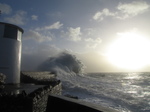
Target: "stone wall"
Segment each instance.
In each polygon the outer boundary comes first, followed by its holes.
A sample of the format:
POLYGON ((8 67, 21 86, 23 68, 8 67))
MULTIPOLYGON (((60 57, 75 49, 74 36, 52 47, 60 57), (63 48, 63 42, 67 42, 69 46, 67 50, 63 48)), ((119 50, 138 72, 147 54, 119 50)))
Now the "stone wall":
MULTIPOLYGON (((48 96, 52 94, 59 95, 61 95, 62 88, 60 80, 57 80, 55 75, 50 73, 51 72, 22 72, 21 74, 22 80, 21 78, 22 83, 32 83, 36 86, 37 85, 43 85, 43 86, 39 88, 34 90, 31 92, 27 94, 25 88, 21 88, 22 90, 22 92, 18 94, 14 94, 16 93, 6 91, 6 88, 4 87, 0 93, 0 112, 45 112, 46 110, 47 103, 48 99, 48 96)), ((34 85, 32 85, 32 90, 33 88, 34 85)), ((2 85, 5 86, 7 85, 5 84, 2 85)), ((13 85, 10 86, 13 87, 13 85)), ((15 85, 14 89, 16 87, 15 85)), ((19 89, 20 91, 20 88, 19 89)))
POLYGON ((29 97, 32 97, 33 99, 33 112, 45 112, 46 110, 46 109, 48 98, 49 95, 53 94, 57 95, 61 95, 61 83, 58 83, 57 85, 53 87, 50 85, 45 86, 44 88, 40 88, 34 92, 29 95, 29 97))
POLYGON ((59 80, 56 79, 56 75, 48 71, 43 71, 45 72, 21 72, 21 83, 28 83, 41 84, 46 85, 55 83, 55 82, 59 80))
POLYGON ((46 110, 47 103, 48 97, 48 95, 54 94, 59 95, 61 95, 61 84, 59 81, 57 84, 52 86, 53 85, 47 85, 41 88, 39 88, 29 94, 25 94, 27 93, 24 91, 22 93, 15 95, 17 94, 5 93, 1 93, 0 96, 0 112, 45 112, 46 110))

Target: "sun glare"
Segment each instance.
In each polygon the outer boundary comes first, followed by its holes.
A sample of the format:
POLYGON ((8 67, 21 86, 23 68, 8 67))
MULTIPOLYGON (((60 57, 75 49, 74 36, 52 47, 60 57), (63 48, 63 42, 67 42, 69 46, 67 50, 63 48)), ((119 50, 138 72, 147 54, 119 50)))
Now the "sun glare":
POLYGON ((150 58, 150 54, 149 49, 150 51, 150 42, 146 37, 136 34, 138 33, 131 32, 127 32, 125 33, 118 33, 119 38, 114 41, 109 47, 107 54, 107 56, 110 62, 115 65, 121 68, 123 68, 133 70, 139 69, 144 67, 150 63, 149 58, 150 58))

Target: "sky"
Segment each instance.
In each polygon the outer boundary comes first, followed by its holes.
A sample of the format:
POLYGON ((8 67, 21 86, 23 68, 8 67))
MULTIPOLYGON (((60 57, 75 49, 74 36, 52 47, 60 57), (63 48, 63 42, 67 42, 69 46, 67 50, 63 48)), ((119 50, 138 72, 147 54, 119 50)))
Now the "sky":
POLYGON ((14 24, 24 29, 24 32, 22 38, 22 70, 33 70, 43 61, 49 57, 57 55, 60 52, 66 50, 76 55, 84 63, 86 67, 85 72, 126 72, 130 71, 139 72, 150 72, 150 55, 149 51, 150 47, 150 21, 150 0, 15 0, 15 2, 12 0, 0 0, 0 11, 1 9, 0 21, 14 24))

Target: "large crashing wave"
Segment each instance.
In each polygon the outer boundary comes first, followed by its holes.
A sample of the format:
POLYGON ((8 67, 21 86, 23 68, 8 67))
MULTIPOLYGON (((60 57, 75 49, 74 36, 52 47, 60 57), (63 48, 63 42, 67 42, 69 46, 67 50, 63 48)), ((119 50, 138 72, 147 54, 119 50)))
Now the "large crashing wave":
POLYGON ((38 69, 44 71, 48 71, 55 72, 57 74, 61 74, 65 75, 69 73, 70 74, 82 74, 84 71, 85 66, 84 65, 76 56, 66 51, 62 52, 56 56, 55 57, 51 57, 45 61, 40 65, 38 69))
MULTIPOLYGON (((87 83, 89 83, 89 80, 86 80, 86 76, 84 74, 83 76, 85 66, 84 65, 76 56, 66 51, 62 52, 58 55, 54 57, 51 57, 45 61, 40 65, 38 70, 43 71, 49 71, 53 72, 57 75, 57 79, 61 80, 63 87, 62 95, 69 94, 74 96, 78 96, 78 92, 79 92, 79 94, 83 92, 83 93, 88 90, 85 88, 87 87, 87 83), (77 94, 75 94, 76 92, 77 94)), ((85 95, 86 94, 82 95, 85 96, 85 95)))

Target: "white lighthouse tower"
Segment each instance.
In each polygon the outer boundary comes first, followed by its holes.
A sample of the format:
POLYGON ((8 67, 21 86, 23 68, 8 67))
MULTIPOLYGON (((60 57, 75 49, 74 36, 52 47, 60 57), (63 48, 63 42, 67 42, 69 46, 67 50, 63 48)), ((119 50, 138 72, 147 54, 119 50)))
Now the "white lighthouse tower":
POLYGON ((21 39, 23 31, 24 30, 19 27, 18 26, 6 23, 0 22, 0 72, 5 74, 6 76, 6 83, 20 83, 20 74, 21 58, 21 48, 22 44, 21 39))

